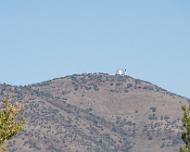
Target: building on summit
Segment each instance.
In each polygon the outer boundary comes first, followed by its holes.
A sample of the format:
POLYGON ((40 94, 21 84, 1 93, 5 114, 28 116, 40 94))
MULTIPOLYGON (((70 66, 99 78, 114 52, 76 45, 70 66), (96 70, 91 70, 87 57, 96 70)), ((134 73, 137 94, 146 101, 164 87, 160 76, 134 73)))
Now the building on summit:
POLYGON ((127 74, 127 73, 126 69, 119 69, 116 71, 116 75, 120 75, 123 76, 127 74))

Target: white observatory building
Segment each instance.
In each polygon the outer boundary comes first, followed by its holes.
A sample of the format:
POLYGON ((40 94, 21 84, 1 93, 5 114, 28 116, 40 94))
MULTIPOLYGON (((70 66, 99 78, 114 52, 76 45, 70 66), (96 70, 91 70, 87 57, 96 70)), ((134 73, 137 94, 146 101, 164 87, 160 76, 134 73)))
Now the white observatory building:
POLYGON ((120 75, 123 76, 127 74, 126 71, 126 69, 119 69, 116 71, 116 75, 120 75))

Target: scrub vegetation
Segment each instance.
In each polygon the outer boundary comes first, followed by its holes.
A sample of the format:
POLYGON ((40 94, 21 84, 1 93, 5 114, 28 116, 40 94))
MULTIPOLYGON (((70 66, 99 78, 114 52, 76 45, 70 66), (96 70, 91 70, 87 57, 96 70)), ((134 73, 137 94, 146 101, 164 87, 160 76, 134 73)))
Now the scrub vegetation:
POLYGON ((19 131, 23 128, 24 122, 23 118, 18 118, 18 113, 21 109, 21 107, 20 105, 16 103, 15 105, 11 103, 7 100, 3 100, 2 103, 0 113, 0 152, 3 152, 3 150, 2 146, 6 140, 10 139, 13 136, 19 131))

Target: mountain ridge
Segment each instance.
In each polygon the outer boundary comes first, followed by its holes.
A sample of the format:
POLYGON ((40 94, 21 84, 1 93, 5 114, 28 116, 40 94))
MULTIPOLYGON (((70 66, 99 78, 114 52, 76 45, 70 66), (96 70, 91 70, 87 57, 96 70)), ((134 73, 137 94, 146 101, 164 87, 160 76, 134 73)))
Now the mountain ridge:
MULTIPOLYGON (((55 80, 68 78, 69 77, 75 76, 96 75, 100 75, 115 76, 115 75, 107 73, 99 72, 99 73, 97 72, 95 73, 88 73, 74 74, 68 75, 61 77, 57 77, 52 79, 39 82, 37 82, 25 85, 16 85, 7 83, 3 82, 5 83, 0 83, 0 86, 5 86, 14 87, 21 88, 19 87, 24 88, 22 87, 26 88, 37 85, 39 85, 50 82, 55 80)), ((126 77, 139 81, 146 83, 150 85, 152 85, 164 91, 165 91, 170 94, 175 95, 180 97, 185 98, 190 102, 190 98, 187 97, 179 94, 175 93, 163 88, 164 87, 159 87, 158 85, 153 83, 146 80, 142 80, 142 79, 132 77, 128 75, 123 76, 121 77, 126 77)))
POLYGON ((177 95, 149 82, 133 78, 129 76, 111 75, 103 73, 76 74, 34 84, 30 85, 22 86, 0 85, 0 98, 9 97, 11 101, 22 101, 24 107, 22 114, 26 120, 25 128, 15 137, 8 142, 11 146, 10 151, 17 151, 21 152, 28 151, 51 151, 60 152, 64 151, 71 152, 149 152, 153 151, 160 152, 171 152, 176 151, 179 147, 183 143, 180 138, 180 134, 182 127, 180 120, 181 115, 180 112, 181 106, 188 103, 189 99, 177 95))

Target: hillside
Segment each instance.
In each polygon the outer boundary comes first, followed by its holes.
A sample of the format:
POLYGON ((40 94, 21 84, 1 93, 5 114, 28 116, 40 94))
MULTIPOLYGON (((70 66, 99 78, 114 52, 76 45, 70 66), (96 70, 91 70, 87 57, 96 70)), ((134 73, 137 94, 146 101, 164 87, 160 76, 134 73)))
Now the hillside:
POLYGON ((55 79, 31 85, 23 86, 14 86, 3 84, 0 85, 0 94, 1 98, 8 97, 13 101, 22 101, 24 107, 22 113, 26 120, 25 128, 15 137, 9 141, 11 152, 60 152, 153 152, 173 152, 178 150, 179 146, 182 142, 180 138, 181 124, 180 120, 181 114, 181 106, 188 103, 189 99, 177 95, 169 92, 153 84, 127 76, 118 76, 100 73, 90 74, 73 75, 55 79))

